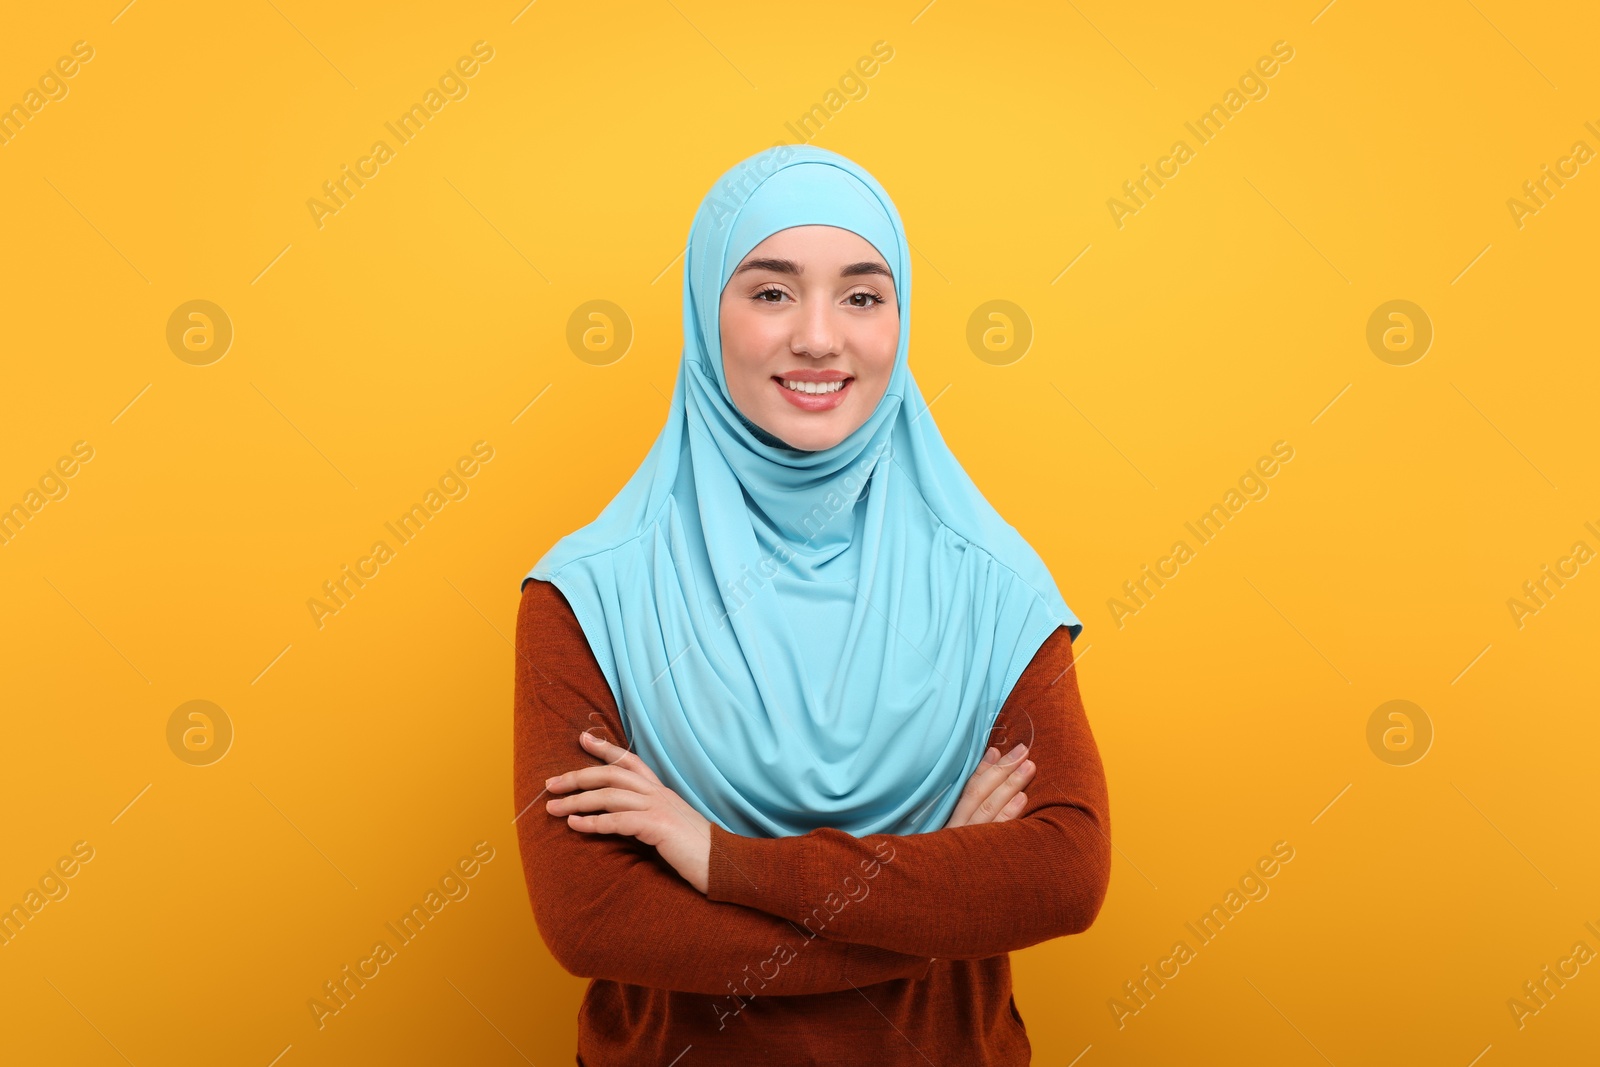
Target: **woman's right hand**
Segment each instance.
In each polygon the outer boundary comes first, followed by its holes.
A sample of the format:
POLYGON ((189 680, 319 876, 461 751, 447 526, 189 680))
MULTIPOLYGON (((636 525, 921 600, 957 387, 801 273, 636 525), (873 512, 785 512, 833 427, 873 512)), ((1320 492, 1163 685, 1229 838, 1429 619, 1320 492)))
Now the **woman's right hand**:
POLYGON ((1026 745, 1020 743, 1002 759, 998 749, 991 746, 977 769, 969 780, 957 805, 945 828, 991 822, 1002 822, 1020 815, 1026 803, 1026 795, 1022 790, 1034 773, 1035 766, 1031 760, 1025 760, 1026 745))

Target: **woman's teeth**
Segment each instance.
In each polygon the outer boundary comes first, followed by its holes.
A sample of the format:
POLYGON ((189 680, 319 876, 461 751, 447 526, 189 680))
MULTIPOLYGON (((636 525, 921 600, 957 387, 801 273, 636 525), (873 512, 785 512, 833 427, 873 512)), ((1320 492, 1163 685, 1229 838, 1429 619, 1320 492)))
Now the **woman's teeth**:
POLYGON ((793 381, 779 378, 780 384, 791 390, 809 394, 825 394, 835 392, 842 388, 848 379, 828 382, 793 381))

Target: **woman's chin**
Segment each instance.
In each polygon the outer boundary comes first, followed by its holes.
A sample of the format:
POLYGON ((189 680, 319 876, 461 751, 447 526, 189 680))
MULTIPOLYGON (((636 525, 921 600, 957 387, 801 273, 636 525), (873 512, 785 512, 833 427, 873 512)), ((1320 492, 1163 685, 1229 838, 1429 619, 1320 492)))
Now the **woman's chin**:
POLYGON ((784 418, 775 420, 776 428, 768 431, 792 448, 803 451, 820 451, 833 447, 845 439, 854 428, 850 417, 839 408, 825 413, 812 413, 796 416, 786 412, 784 418))

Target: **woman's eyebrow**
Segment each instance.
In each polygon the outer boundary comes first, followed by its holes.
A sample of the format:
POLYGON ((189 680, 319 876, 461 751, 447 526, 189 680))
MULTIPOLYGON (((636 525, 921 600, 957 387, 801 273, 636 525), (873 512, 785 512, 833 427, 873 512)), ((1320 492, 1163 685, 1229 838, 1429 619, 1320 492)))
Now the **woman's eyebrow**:
MULTIPOLYGON (((751 271, 763 270, 798 276, 803 273, 803 267, 792 260, 782 259, 761 258, 746 261, 736 269, 735 274, 751 271)), ((842 267, 840 277, 849 277, 876 274, 892 278, 891 272, 881 263, 869 261, 863 261, 842 267)))

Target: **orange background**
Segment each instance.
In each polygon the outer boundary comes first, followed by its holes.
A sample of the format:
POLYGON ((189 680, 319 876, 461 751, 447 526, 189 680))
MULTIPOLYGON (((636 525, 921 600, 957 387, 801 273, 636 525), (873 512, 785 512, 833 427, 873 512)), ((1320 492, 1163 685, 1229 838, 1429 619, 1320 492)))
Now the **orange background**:
POLYGON ((1594 1046, 1600 978, 1586 965, 1520 1026, 1507 1002, 1583 943, 1600 952, 1592 712, 1600 582, 1591 563, 1520 621, 1507 604, 1581 542, 1600 549, 1592 317, 1600 178, 1588 161, 1533 215, 1507 205, 1582 142, 1600 150, 1595 13, 1584 5, 1154 5, 819 4, 793 10, 719 2, 318 5, 289 0, 228 5, 113 0, 19 8, 0 37, 0 105, 22 102, 78 40, 93 50, 0 145, 3 436, 0 506, 40 504, 0 547, 6 753, 0 906, 23 900, 62 856, 75 873, 0 952, 0 1062, 106 1063, 569 1062, 583 986, 551 961, 533 924, 510 820, 511 638, 520 577, 558 536, 591 519, 638 464, 662 423, 679 356, 681 250, 698 200, 730 164, 782 139, 813 104, 838 105, 808 137, 868 167, 896 198, 916 253, 912 367, 951 446, 998 509, 1041 551, 1083 622, 1080 682, 1109 774, 1116 855, 1109 900, 1090 932, 1016 953, 1017 997, 1040 1062, 1134 1065, 1230 1054, 1288 1064, 1571 1063, 1594 1046), (426 931, 320 1031, 306 1004, 476 847, 492 852, 426 931), (1121 1026, 1110 1002, 1177 942, 1279 840, 1295 850, 1269 887, 1121 1026), (308 205, 481 40, 493 55, 320 226, 308 205), (1185 530, 1281 440, 1294 454, 1206 545, 1185 530), (1293 53, 1208 144, 1187 130, 1282 40, 1293 53), (1392 299, 1415 304, 1434 331, 1426 352, 1369 348, 1368 320, 1392 299), (199 699, 234 733, 220 761, 188 763, 174 712, 199 699), (569 346, 569 319, 593 299, 623 309, 621 356, 569 346), (1425 756, 1368 741, 1375 710, 1408 700, 1434 735, 1425 756), (169 319, 193 299, 221 308, 232 343, 187 350, 168 343, 169 319), (1107 203, 1182 138, 1193 155, 1119 227, 1107 203), (1194 556, 1131 616, 1108 605, 1183 538, 1194 556), (974 312, 1004 299, 1027 351, 969 344, 974 312), (306 605, 349 564, 374 576, 321 626, 306 605), (408 544, 385 529, 434 487, 454 492, 408 544), (878 40, 894 51, 873 73, 828 96, 878 40), (479 441, 493 458, 440 485, 479 441), (80 440, 93 458, 49 477, 80 440), (380 538, 394 558, 359 564, 380 538))

